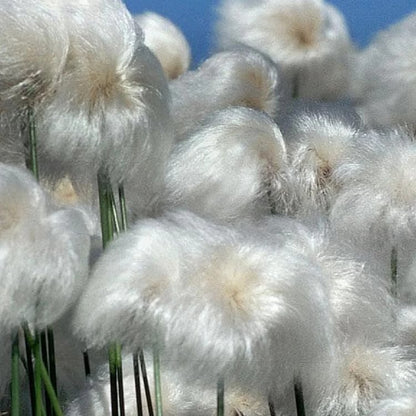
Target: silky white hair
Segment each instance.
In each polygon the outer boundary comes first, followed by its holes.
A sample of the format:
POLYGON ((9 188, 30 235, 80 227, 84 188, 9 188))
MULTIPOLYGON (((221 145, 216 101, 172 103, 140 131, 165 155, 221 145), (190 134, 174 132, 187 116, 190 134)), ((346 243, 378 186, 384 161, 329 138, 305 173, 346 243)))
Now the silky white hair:
POLYGON ((191 59, 191 52, 189 44, 181 30, 171 21, 167 18, 153 12, 147 12, 142 14, 133 16, 141 28, 144 34, 144 43, 156 56, 159 60, 165 74, 168 79, 175 79, 188 70, 191 59))
POLYGON ((246 234, 251 235, 257 233, 260 239, 268 241, 277 247, 290 245, 293 250, 299 251, 319 268, 326 281, 331 310, 331 317, 336 328, 336 335, 338 340, 365 338, 368 343, 394 342, 396 336, 395 305, 390 292, 390 286, 378 278, 365 268, 365 263, 356 258, 354 250, 345 243, 332 234, 330 226, 325 217, 315 217, 310 223, 279 216, 270 216, 254 224, 240 224, 246 234))
POLYGON ((404 19, 378 34, 368 47, 358 55, 357 61, 354 67, 352 85, 352 93, 366 122, 374 126, 383 126, 388 127, 393 125, 406 123, 416 125, 416 70, 416 57, 412 52, 416 47, 416 13, 412 13, 404 19))
POLYGON ((306 110, 302 113, 296 113, 285 122, 284 138, 287 144, 289 160, 297 180, 297 190, 299 197, 298 215, 301 217, 314 212, 327 212, 339 189, 339 184, 333 174, 342 164, 346 162, 357 137, 360 133, 357 127, 331 111, 325 111, 311 112, 306 110))
POLYGON ((342 96, 347 90, 350 64, 351 42, 344 19, 338 10, 321 0, 223 0, 218 10, 219 18, 216 27, 218 43, 221 48, 231 48, 242 44, 255 48, 269 56, 274 61, 280 64, 287 77, 293 81, 297 96, 321 99, 332 99, 342 96))
MULTIPOLYGON (((397 324, 399 336, 398 337, 398 343, 401 345, 414 348, 416 345, 416 305, 413 303, 408 304, 404 303, 399 303, 398 307, 397 316, 397 324)), ((416 351, 414 351, 414 356, 416 359, 416 351)))
POLYGON ((415 250, 414 237, 416 232, 415 211, 416 196, 415 177, 416 149, 413 137, 402 130, 383 133, 369 132, 367 136, 357 142, 347 161, 337 173, 338 179, 343 185, 332 207, 330 216, 333 229, 342 237, 351 240, 353 244, 365 251, 369 259, 373 257, 380 266, 378 273, 389 278, 391 273, 390 260, 393 247, 397 249, 399 280, 407 273, 415 250))
POLYGON ((66 62, 69 46, 69 39, 60 8, 49 1, 23 0, 3 0, 0 5, 0 103, 0 112, 3 105, 17 109, 22 111, 24 106, 36 104, 48 95, 52 94, 60 79, 66 62))
POLYGON ((285 144, 278 127, 267 115, 251 109, 240 107, 235 107, 220 111, 207 118, 203 125, 186 140, 177 144, 170 157, 167 170, 165 193, 162 197, 162 205, 166 207, 183 207, 212 220, 228 222, 245 218, 254 218, 270 213, 272 209, 282 213, 290 211, 293 178, 288 167, 285 144))
POLYGON ((315 361, 329 349, 328 306, 325 284, 314 266, 299 253, 283 246, 278 250, 242 236, 234 229, 210 223, 188 212, 175 212, 157 220, 144 220, 118 239, 104 254, 99 261, 77 308, 74 325, 78 334, 90 345, 100 345, 117 338, 129 351, 152 345, 158 341, 162 353, 169 357, 169 367, 183 375, 190 382, 214 386, 219 377, 224 376, 227 382, 237 382, 261 392, 268 391, 273 384, 277 390, 291 383, 297 373, 306 372, 315 361))
POLYGON ((2 291, 2 298, 0 316, 10 328, 16 328, 20 323, 25 321, 40 329, 56 321, 74 302, 78 296, 87 276, 90 241, 89 234, 81 214, 75 209, 55 210, 48 204, 46 195, 30 174, 19 168, 0 165, 0 191, 2 195, 0 207, 0 247, 2 291))
POLYGON ((407 392, 403 392, 396 397, 384 400, 382 400, 374 406, 374 407, 368 414, 368 416, 413 416, 416 412, 416 404, 415 393, 414 389, 407 392))
POLYGON ((75 333, 89 348, 94 347, 101 348, 116 339, 134 351, 141 347, 150 347, 158 339, 154 329, 155 324, 149 317, 156 310, 163 310, 164 303, 174 296, 174 282, 179 278, 180 254, 178 244, 169 232, 169 227, 161 221, 150 219, 141 221, 111 244, 99 259, 93 270, 92 274, 75 310, 73 325, 75 333))
POLYGON ((344 344, 341 349, 339 357, 339 370, 334 374, 332 392, 328 392, 322 398, 321 406, 315 415, 352 416, 360 414, 366 414, 381 400, 394 397, 411 388, 415 381, 415 363, 408 359, 406 350, 399 347, 386 347, 368 346, 363 343, 344 344))
POLYGON ((233 106, 245 106, 266 112, 271 116, 275 115, 278 110, 281 91, 281 77, 275 64, 268 58, 256 51, 246 48, 238 50, 218 53, 208 59, 196 70, 185 73, 179 79, 171 81, 169 85, 172 95, 172 113, 176 140, 187 138, 187 133, 193 129, 212 112, 233 106))
MULTIPOLYGON (((165 368, 162 360, 161 384, 162 392, 163 414, 169 416, 215 416, 217 411, 216 402, 216 392, 215 385, 205 388, 188 383, 178 374, 165 368)), ((91 383, 78 392, 77 398, 69 402, 65 412, 65 416, 111 416, 110 385, 108 371, 108 365, 103 365, 94 377, 91 383)), ((246 416, 265 416, 268 411, 267 397, 263 395, 256 396, 236 385, 225 385, 225 416, 236 416, 244 414, 246 416)), ((123 378, 125 405, 126 414, 136 414, 136 396, 133 371, 130 359, 123 359, 123 378)), ((147 371, 152 398, 154 396, 153 367, 151 360, 146 360, 147 371)), ((143 411, 145 416, 149 415, 144 393, 142 388, 142 395, 143 411)))
POLYGON ((144 44, 141 32, 124 5, 119 0, 110 0, 99 4, 81 5, 67 5, 66 19, 71 41, 69 56, 64 76, 55 94, 53 101, 47 105, 37 119, 40 152, 45 158, 45 170, 60 175, 68 173, 73 180, 94 180, 98 169, 105 168, 115 183, 125 179, 128 194, 135 195, 132 204, 138 213, 148 212, 155 196, 159 192, 164 174, 165 162, 170 151, 172 136, 170 131, 169 100, 168 86, 159 62, 144 44))

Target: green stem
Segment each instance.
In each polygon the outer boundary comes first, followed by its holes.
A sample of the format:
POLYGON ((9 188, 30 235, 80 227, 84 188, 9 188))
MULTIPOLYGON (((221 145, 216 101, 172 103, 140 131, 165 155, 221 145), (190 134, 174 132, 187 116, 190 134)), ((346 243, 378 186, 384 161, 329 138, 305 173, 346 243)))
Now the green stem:
POLYGON ((143 351, 141 349, 139 352, 139 357, 142 374, 145 391, 146 400, 148 409, 148 415, 150 416, 154 416, 154 414, 151 396, 150 389, 149 381, 148 380, 146 367, 144 357, 143 351))
POLYGON ((125 416, 124 392, 123 378, 122 361, 121 346, 120 344, 116 344, 115 349, 116 347, 116 361, 117 369, 118 391, 118 396, 119 400, 120 414, 121 416, 125 416))
POLYGON ((55 347, 53 330, 49 327, 47 327, 48 352, 49 355, 48 360, 49 358, 48 365, 49 363, 48 371, 50 375, 50 378, 54 391, 57 392, 57 381, 56 368, 55 351, 55 347))
POLYGON ((303 392, 302 386, 301 382, 297 381, 299 382, 295 382, 294 387, 295 400, 297 413, 297 416, 304 416, 306 415, 305 410, 303 392))
POLYGON ((111 406, 112 416, 118 416, 118 403, 117 380, 117 356, 115 345, 111 345, 109 349, 109 364, 110 382, 111 402, 111 406))
POLYGON ((140 376, 139 363, 138 354, 136 353, 134 354, 133 355, 133 362, 134 372, 135 386, 136 400, 137 412, 138 416, 143 416, 143 408, 141 395, 140 376))
MULTIPOLYGON (((46 363, 46 366, 49 366, 48 351, 47 349, 48 345, 47 339, 47 335, 46 331, 42 331, 39 336, 40 336, 41 349, 43 362, 46 363)), ((48 416, 52 416, 52 409, 50 401, 47 395, 45 395, 45 401, 46 415, 48 416)))
POLYGON ((40 368, 42 380, 44 384, 46 392, 49 398, 56 416, 63 416, 63 412, 62 412, 56 392, 49 377, 48 372, 43 362, 41 360, 40 364, 40 368))
POLYGON ((156 414, 158 416, 163 416, 162 394, 161 385, 160 361, 159 351, 157 346, 154 346, 153 351, 154 373, 155 396, 156 414))
POLYGON ((119 199, 121 215, 121 227, 123 231, 127 231, 127 209, 125 195, 124 189, 124 185, 120 183, 119 188, 119 199))
POLYGON ((86 351, 83 351, 83 355, 84 369, 85 375, 87 379, 90 377, 91 373, 90 362, 89 357, 88 350, 84 350, 86 351))
MULTIPOLYGON (((57 416, 63 416, 57 396, 48 373, 48 371, 42 359, 40 340, 39 334, 33 337, 27 324, 24 324, 23 327, 26 341, 34 355, 35 365, 34 379, 35 401, 35 415, 45 415, 45 411, 43 407, 42 398, 42 381, 43 381, 45 388, 54 410, 57 416)), ((28 366, 30 368, 29 363, 28 366)))
POLYGON ((26 162, 27 167, 31 170, 36 179, 39 180, 39 175, 37 155, 37 146, 36 127, 34 113, 33 108, 29 106, 28 111, 28 123, 29 137, 28 150, 28 154, 26 162))
POLYGON ((100 213, 101 229, 102 233, 102 243, 104 250, 112 238, 109 217, 108 213, 109 211, 108 183, 109 182, 108 177, 104 172, 100 171, 97 176, 98 186, 99 199, 100 213))
POLYGON ((117 211, 117 208, 115 200, 114 195, 111 189, 110 189, 109 193, 110 205, 110 210, 109 215, 111 216, 111 220, 116 234, 119 234, 121 230, 120 223, 117 211))
POLYGON ((391 271, 392 289, 392 293, 394 297, 397 297, 398 274, 398 254, 397 249, 393 246, 391 253, 391 271))
POLYGON ((11 416, 19 416, 20 412, 20 391, 19 368, 20 363, 19 342, 19 336, 18 331, 12 339, 12 368, 11 397, 11 416))
POLYGON ((225 401, 224 403, 225 395, 225 391, 224 378, 222 377, 218 380, 217 387, 217 416, 224 416, 225 410, 225 401))
POLYGON ((35 337, 34 345, 32 347, 34 355, 35 362, 34 375, 35 402, 35 416, 42 416, 42 405, 43 407, 42 398, 42 378, 41 371, 42 355, 40 337, 38 334, 35 337))
POLYGON ((270 416, 276 416, 275 408, 273 400, 270 397, 268 401, 270 416))
POLYGON ((28 328, 27 324, 23 324, 24 335, 26 354, 27 370, 29 382, 30 400, 31 402, 32 416, 35 416, 35 406, 36 398, 35 400, 34 379, 33 361, 32 358, 33 354, 32 347, 32 343, 30 337, 29 339, 30 332, 28 328))

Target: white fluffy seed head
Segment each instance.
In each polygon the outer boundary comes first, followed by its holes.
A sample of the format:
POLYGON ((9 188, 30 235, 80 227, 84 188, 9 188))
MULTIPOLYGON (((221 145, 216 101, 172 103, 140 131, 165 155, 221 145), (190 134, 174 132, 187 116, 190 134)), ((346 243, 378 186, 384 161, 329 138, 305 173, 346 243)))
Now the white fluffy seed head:
POLYGON ((46 96, 52 93, 61 77, 67 57, 69 45, 69 38, 59 6, 46 1, 22 0, 23 1, 3 0, 0 6, 0 98, 0 108, 5 105, 20 109, 28 104, 33 105, 37 103, 46 96))
POLYGON ((345 22, 340 12, 330 5, 320 0, 262 0, 257 2, 250 0, 224 0, 219 9, 219 19, 216 30, 220 47, 228 48, 243 44, 255 48, 269 56, 274 61, 280 64, 283 70, 292 81, 296 84, 295 88, 299 96, 319 99, 324 98, 335 98, 343 94, 347 88, 351 43, 345 22))
POLYGON ((36 218, 42 217, 46 214, 47 204, 46 198, 44 193, 38 185, 32 175, 27 170, 9 165, 0 164, 0 193, 2 196, 0 199, 0 238, 6 240, 15 234, 21 232, 32 222, 36 222, 36 218))
POLYGON ((402 246, 404 242, 410 240, 416 231, 415 213, 416 193, 416 146, 412 136, 401 129, 383 134, 372 132, 355 144, 348 160, 338 172, 338 178, 343 183, 342 188, 332 209, 331 216, 333 225, 341 231, 359 240, 367 240, 371 238, 375 241, 383 242, 391 246, 396 245, 402 246))
POLYGON ((384 348, 367 346, 362 344, 345 345, 340 353, 339 369, 333 382, 333 393, 328 392, 322 399, 321 407, 316 414, 321 415, 346 415, 367 414, 381 400, 396 396, 411 388, 415 381, 415 370, 414 362, 408 359, 406 351, 398 347, 384 348))
MULTIPOLYGON (((170 150, 171 136, 167 127, 170 121, 168 108, 169 94, 166 81, 159 63, 143 42, 142 35, 124 5, 116 0, 98 4, 67 6, 66 17, 71 42, 68 61, 65 70, 65 75, 57 90, 53 100, 38 117, 38 130, 40 150, 51 165, 59 165, 64 171, 83 170, 94 176, 98 168, 105 167, 115 181, 139 177, 138 172, 146 172, 137 182, 141 191, 149 189, 151 194, 162 174, 165 160, 170 150), (154 178, 152 182, 148 183, 148 178, 154 178)), ((143 195, 146 203, 150 196, 143 195)))
POLYGON ((205 217, 221 221, 232 221, 247 217, 255 217, 270 213, 273 208, 280 212, 286 212, 291 203, 291 190, 289 185, 292 180, 287 164, 286 147, 279 129, 275 123, 266 115, 257 111, 241 107, 235 107, 218 112, 209 117, 197 131, 186 140, 177 144, 171 155, 167 170, 166 187, 163 204, 167 207, 183 207, 205 217))
POLYGON ((393 125, 406 123, 416 126, 416 57, 412 52, 416 47, 416 13, 412 13, 401 21, 393 25, 386 30, 378 34, 367 49, 360 53, 354 66, 352 86, 352 93, 355 97, 366 121, 373 126, 381 126, 388 127, 393 125))
POLYGON ((222 228, 207 223, 193 214, 184 211, 171 214, 157 220, 149 219, 141 220, 130 230, 122 235, 108 247, 95 266, 92 275, 75 311, 73 326, 76 334, 90 347, 101 347, 117 338, 128 349, 136 352, 138 348, 152 346, 160 337, 158 323, 165 310, 165 305, 169 304, 179 296, 178 282, 183 261, 190 261, 196 256, 200 256, 207 241, 217 241, 222 239, 222 228))
POLYGON ((10 327, 16 327, 22 322, 27 322, 40 329, 56 321, 73 303, 79 294, 88 272, 88 259, 90 243, 88 232, 81 213, 73 209, 54 211, 47 204, 47 197, 29 173, 13 167, 1 166, 2 185, 0 190, 3 194, 0 212, 2 231, 0 237, 0 247, 2 286, 2 302, 0 314, 4 317, 10 327))
POLYGON ((88 347, 103 347, 116 339, 135 352, 139 347, 151 346, 159 336, 155 331, 156 323, 149 318, 155 311, 162 310, 164 302, 168 301, 170 296, 176 296, 172 290, 174 280, 178 278, 180 254, 177 244, 163 225, 154 220, 144 220, 118 238, 100 258, 93 271, 86 288, 75 310, 73 326, 77 336, 83 340, 88 347))
POLYGON ((374 407, 368 414, 368 416, 413 416, 416 412, 416 405, 415 392, 413 388, 411 391, 400 393, 395 397, 388 399, 382 400, 374 406, 374 407))
POLYGON ((392 299, 390 283, 382 282, 378 275, 374 275, 367 269, 364 261, 359 261, 351 247, 332 235, 330 227, 326 219, 315 217, 310 225, 306 225, 296 220, 285 217, 271 216, 258 221, 254 224, 239 224, 246 236, 258 235, 262 242, 267 242, 277 248, 289 246, 309 259, 320 271, 327 285, 332 318, 336 329, 338 339, 359 339, 364 336, 368 343, 394 342, 397 336, 395 316, 396 309, 394 300, 392 299))
POLYGON ((152 345, 157 341, 162 353, 169 358, 169 367, 183 375, 188 381, 214 386, 219 376, 225 376, 228 382, 235 381, 243 385, 256 386, 257 391, 267 391, 272 383, 279 386, 289 384, 297 373, 306 373, 314 361, 329 351, 329 324, 327 299, 324 284, 319 274, 304 257, 283 246, 277 254, 275 248, 262 245, 257 241, 246 241, 233 229, 214 225, 192 214, 178 212, 157 220, 144 220, 114 243, 98 262, 88 286, 77 308, 75 322, 76 331, 90 345, 102 345, 113 339, 118 339, 128 351, 152 345))
POLYGON ((391 294, 391 285, 383 281, 378 277, 365 270, 364 264, 353 259, 344 254, 333 255, 327 252, 322 255, 320 259, 322 266, 330 278, 330 298, 335 320, 341 339, 359 339, 364 337, 368 343, 392 342, 397 335, 395 321, 395 303, 391 294))
POLYGON ((145 39, 144 40, 145 45, 154 53, 159 60, 161 64, 165 74, 168 79, 175 79, 188 70, 191 59, 191 54, 190 47, 185 37, 179 28, 168 19, 162 16, 152 12, 147 12, 143 14, 134 16, 135 20, 139 25, 143 31, 145 39))
POLYGON ((337 181, 334 172, 346 161, 359 132, 357 128, 336 115, 328 111, 312 112, 305 111, 304 113, 296 114, 289 120, 285 121, 286 126, 284 134, 288 149, 289 160, 297 180, 297 191, 299 195, 299 216, 312 212, 327 212, 341 185, 337 181))
POLYGON ((250 239, 237 233, 234 229, 210 230, 205 223, 205 233, 211 240, 217 231, 217 238, 206 243, 185 265, 182 279, 183 283, 182 296, 166 306, 160 325, 164 327, 166 352, 179 372, 184 371, 191 380, 194 374, 199 374, 199 380, 210 384, 223 374, 229 382, 233 380, 241 384, 255 386, 258 391, 269 391, 272 385, 279 390, 291 383, 296 374, 306 375, 317 361, 325 360, 330 353, 331 321, 325 284, 316 268, 302 254, 285 246, 278 248, 268 246, 259 239, 250 239))
POLYGON ((243 106, 266 112, 271 116, 275 115, 279 106, 279 101, 281 90, 281 79, 275 64, 259 52, 246 48, 233 51, 218 53, 206 60, 197 70, 188 72, 178 79, 171 82, 170 87, 172 94, 172 112, 176 138, 180 139, 186 137, 186 133, 196 126, 212 112, 233 106, 243 106))
MULTIPOLYGON (((164 362, 162 359, 161 384, 162 392, 163 414, 167 416, 215 416, 217 409, 216 399, 218 395, 214 385, 206 387, 188 383, 177 373, 171 371, 164 366, 164 362)), ((108 365, 103 365, 98 370, 98 374, 94 376, 90 383, 81 390, 76 399, 68 403, 65 415, 70 416, 76 416, 80 415, 89 416, 103 416, 111 413, 110 384, 108 370, 108 365)), ((265 416, 268 411, 268 402, 266 393, 257 395, 251 391, 247 391, 238 386, 227 384, 225 398, 225 416, 265 416)), ((125 410, 126 414, 133 414, 137 412, 136 395, 132 359, 123 359, 123 377, 125 410)), ((145 355, 150 391, 154 398, 154 374, 151 357, 145 355)), ((141 389, 142 404, 146 402, 145 391, 141 389)), ((148 416, 147 406, 143 405, 143 415, 148 416)))
POLYGON ((397 324, 399 336, 398 338, 399 344, 408 347, 414 347, 416 344, 416 306, 412 303, 410 304, 399 304, 397 315, 397 324))

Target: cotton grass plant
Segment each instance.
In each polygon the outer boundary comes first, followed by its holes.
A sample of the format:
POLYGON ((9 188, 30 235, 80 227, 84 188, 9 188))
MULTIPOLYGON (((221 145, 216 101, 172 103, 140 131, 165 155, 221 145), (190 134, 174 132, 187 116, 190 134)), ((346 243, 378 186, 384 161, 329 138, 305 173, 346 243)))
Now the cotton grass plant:
MULTIPOLYGON (((163 59, 175 48, 151 46, 152 34, 143 22, 143 30, 119 0, 79 0, 71 4, 50 0, 38 4, 6 0, 0 5, 3 41, 0 56, 0 159, 10 165, 0 165, 0 296, 0 407, 13 416, 31 413, 36 416, 74 415, 221 416, 310 416, 410 415, 414 410, 415 356, 414 163, 412 127, 389 130, 388 123, 411 120, 411 59, 402 54, 402 32, 412 43, 411 17, 376 40, 353 79, 372 84, 359 91, 360 104, 376 102, 371 85, 379 83, 379 70, 369 69, 374 58, 384 63, 394 50, 407 70, 403 72, 385 64, 393 88, 392 101, 402 100, 409 110, 400 121, 381 101, 374 107, 383 120, 384 131, 371 130, 348 103, 311 102, 298 97, 339 98, 346 92, 352 46, 341 14, 322 0, 222 1, 219 10, 218 43, 227 50, 213 55, 191 72, 185 39, 177 34, 179 57, 171 67, 178 78, 168 83, 163 59), (55 330, 57 372, 49 329, 52 324, 55 330), (88 377, 84 384, 79 381, 84 362, 88 377), (24 168, 25 163, 40 180, 40 185, 24 168), (91 363, 80 351, 88 346, 91 363)), ((163 38, 174 43, 173 34, 163 38)))
POLYGON ((378 405, 373 408, 369 414, 371 416, 385 416, 389 415, 394 416, 409 416, 415 412, 416 408, 416 403, 414 398, 413 389, 406 394, 398 395, 397 397, 381 401, 378 405))
MULTIPOLYGON (((332 208, 331 213, 333 228, 358 245, 371 259, 371 252, 376 260, 373 267, 379 267, 376 273, 389 279, 391 275, 390 255, 393 248, 398 251, 398 265, 399 281, 406 274, 412 260, 411 254, 414 246, 414 163, 414 142, 412 134, 404 130, 400 129, 385 133, 372 132, 354 145, 354 151, 349 155, 349 160, 339 171, 339 180, 344 184, 332 208)), ((398 291, 403 287, 400 281, 398 291)))
POLYGON ((62 75, 69 47, 69 40, 60 8, 55 6, 53 2, 43 2, 39 3, 29 0, 18 2, 6 0, 1 3, 1 44, 0 53, 1 57, 0 74, 0 98, 3 106, 7 107, 11 106, 17 111, 25 110, 25 107, 34 105, 51 94, 56 87, 62 75))
POLYGON ((65 75, 51 102, 43 110, 38 122, 41 151, 45 158, 45 171, 50 168, 52 175, 59 165, 59 174, 67 173, 81 189, 85 182, 94 183, 98 170, 102 168, 116 184, 123 181, 132 193, 141 195, 134 204, 138 212, 147 212, 151 210, 150 204, 156 193, 163 174, 164 162, 170 150, 171 136, 168 131, 169 122, 168 103, 169 98, 166 81, 158 61, 143 43, 142 35, 123 4, 115 0, 103 3, 102 7, 87 7, 69 6, 66 16, 71 42, 70 54, 65 69, 65 75))
POLYGON ((197 70, 187 72, 181 78, 171 81, 169 85, 172 95, 172 114, 176 140, 183 140, 191 132, 211 113, 228 107, 243 106, 265 112, 271 116, 276 114, 280 106, 281 98, 284 94, 280 75, 275 64, 258 51, 248 48, 243 48, 238 50, 216 53, 201 64, 197 70))
POLYGON ((135 20, 143 31, 145 44, 155 55, 159 60, 163 69, 167 79, 176 79, 188 70, 191 62, 191 51, 187 40, 179 28, 172 22, 168 19, 155 13, 147 12, 142 14, 134 16, 135 20))
POLYGON ((30 174, 18 168, 1 165, 1 193, 3 194, 1 211, 2 247, 2 259, 3 300, 1 315, 10 328, 16 328, 20 323, 25 322, 40 330, 57 320, 71 305, 78 296, 86 279, 87 273, 89 245, 89 234, 80 212, 73 209, 59 210, 48 208, 46 195, 30 174), (24 260, 15 257, 16 250, 20 252, 24 260), (60 259, 59 265, 52 261, 55 257, 60 259))
POLYGON ((293 203, 291 187, 293 180, 287 159, 285 142, 277 125, 266 114, 243 107, 234 107, 211 114, 192 135, 175 146, 170 157, 166 179, 166 189, 161 199, 161 205, 165 207, 179 207, 188 209, 207 218, 222 222, 235 222, 245 218, 254 218, 267 214, 272 210, 283 213, 289 212, 293 203))
POLYGON ((375 127, 379 126, 386 127, 399 124, 408 124, 414 126, 416 122, 414 102, 416 98, 415 81, 416 58, 409 51, 413 49, 416 43, 416 32, 415 28, 416 16, 414 12, 377 35, 366 49, 360 52, 356 58, 351 85, 353 96, 361 114, 367 123, 375 127), (378 61, 378 65, 371 64, 378 61))
POLYGON ((293 169, 293 174, 298 184, 297 188, 299 204, 297 210, 300 217, 328 211, 340 188, 341 184, 334 173, 345 163, 357 138, 361 134, 359 128, 352 123, 345 120, 335 112, 316 109, 315 111, 297 111, 294 116, 288 115, 284 121, 285 127, 284 132, 288 150, 289 163, 293 169))
POLYGON ((141 223, 117 240, 100 260, 78 308, 75 323, 78 332, 93 345, 101 345, 116 335, 128 349, 134 350, 140 347, 150 347, 156 341, 167 360, 166 364, 194 384, 213 387, 216 380, 224 377, 226 383, 242 385, 242 389, 278 395, 281 389, 292 383, 297 374, 307 371, 305 365, 330 348, 329 338, 312 341, 315 332, 311 330, 329 310, 325 298, 325 285, 318 273, 312 280, 308 277, 314 272, 313 266, 297 252, 283 246, 277 254, 275 247, 248 240, 241 241, 235 230, 214 225, 187 212, 169 216, 163 221, 148 220, 141 223), (136 255, 129 257, 129 267, 120 267, 127 249, 136 255), (116 305, 114 296, 123 299, 123 309, 108 311, 116 305), (115 283, 112 268, 126 271, 115 283), (160 244, 169 247, 168 258, 160 255, 160 244), (299 294, 299 287, 305 288, 305 295, 299 294), (318 321, 312 325, 309 321, 312 317, 318 321), (315 293, 309 299, 306 293, 315 293), (271 361, 278 367, 270 366, 271 361))
MULTIPOLYGON (((216 389, 205 388, 186 383, 176 372, 165 369, 162 374, 163 402, 164 415, 171 416, 179 415, 190 416, 195 415, 216 416, 216 389)), ((103 366, 98 372, 91 385, 85 386, 81 393, 68 406, 66 414, 72 416, 81 414, 87 416, 108 415, 107 405, 109 398, 110 389, 108 381, 108 370, 103 366)), ((225 398, 225 416, 237 416, 243 414, 249 416, 265 415, 268 411, 267 398, 261 396, 259 397, 238 387, 228 386, 225 398)), ((125 368, 124 379, 127 414, 135 414, 135 405, 136 395, 134 389, 133 370, 129 361, 125 360, 122 366, 125 368)), ((150 385, 153 385, 152 381, 152 371, 150 371, 150 385)), ((144 409, 144 416, 150 414, 144 409)), ((143 392, 142 400, 145 401, 145 396, 143 392)))
POLYGON ((321 0, 263 0, 256 2, 248 0, 223 0, 218 9, 219 16, 216 27, 218 46, 224 50, 244 45, 257 49, 268 56, 282 68, 288 80, 292 82, 293 95, 318 99, 334 99, 344 96, 348 87, 349 69, 352 49, 347 27, 343 17, 335 7, 321 0))

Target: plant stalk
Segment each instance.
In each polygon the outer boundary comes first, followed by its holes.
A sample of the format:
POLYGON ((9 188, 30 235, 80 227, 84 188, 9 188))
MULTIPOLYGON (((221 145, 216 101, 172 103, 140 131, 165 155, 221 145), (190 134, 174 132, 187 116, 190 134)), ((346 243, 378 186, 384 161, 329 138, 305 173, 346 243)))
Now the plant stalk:
POLYGON ((305 410, 303 392, 302 386, 300 382, 295 382, 294 387, 295 400, 296 404, 297 416, 304 416, 306 415, 305 410))
POLYGON ((225 410, 225 390, 224 379, 223 377, 218 380, 217 387, 217 416, 224 416, 225 410))
POLYGON ((144 357, 143 351, 139 350, 139 357, 141 369, 143 380, 145 391, 146 400, 148 409, 148 415, 150 416, 154 416, 154 414, 151 396, 150 389, 149 381, 148 380, 146 367, 144 357))
POLYGON ((15 335, 12 339, 12 367, 11 396, 11 416, 20 416, 20 391, 19 368, 20 364, 19 341, 19 334, 17 331, 15 335))
POLYGON ((143 416, 143 408, 141 395, 140 376, 139 362, 138 355, 136 352, 134 355, 133 353, 133 362, 134 372, 135 386, 136 400, 137 412, 138 416, 143 416))
POLYGON ((154 375, 155 393, 156 416, 163 416, 162 394, 161 385, 160 361, 160 357, 158 347, 154 345, 153 350, 154 375))

